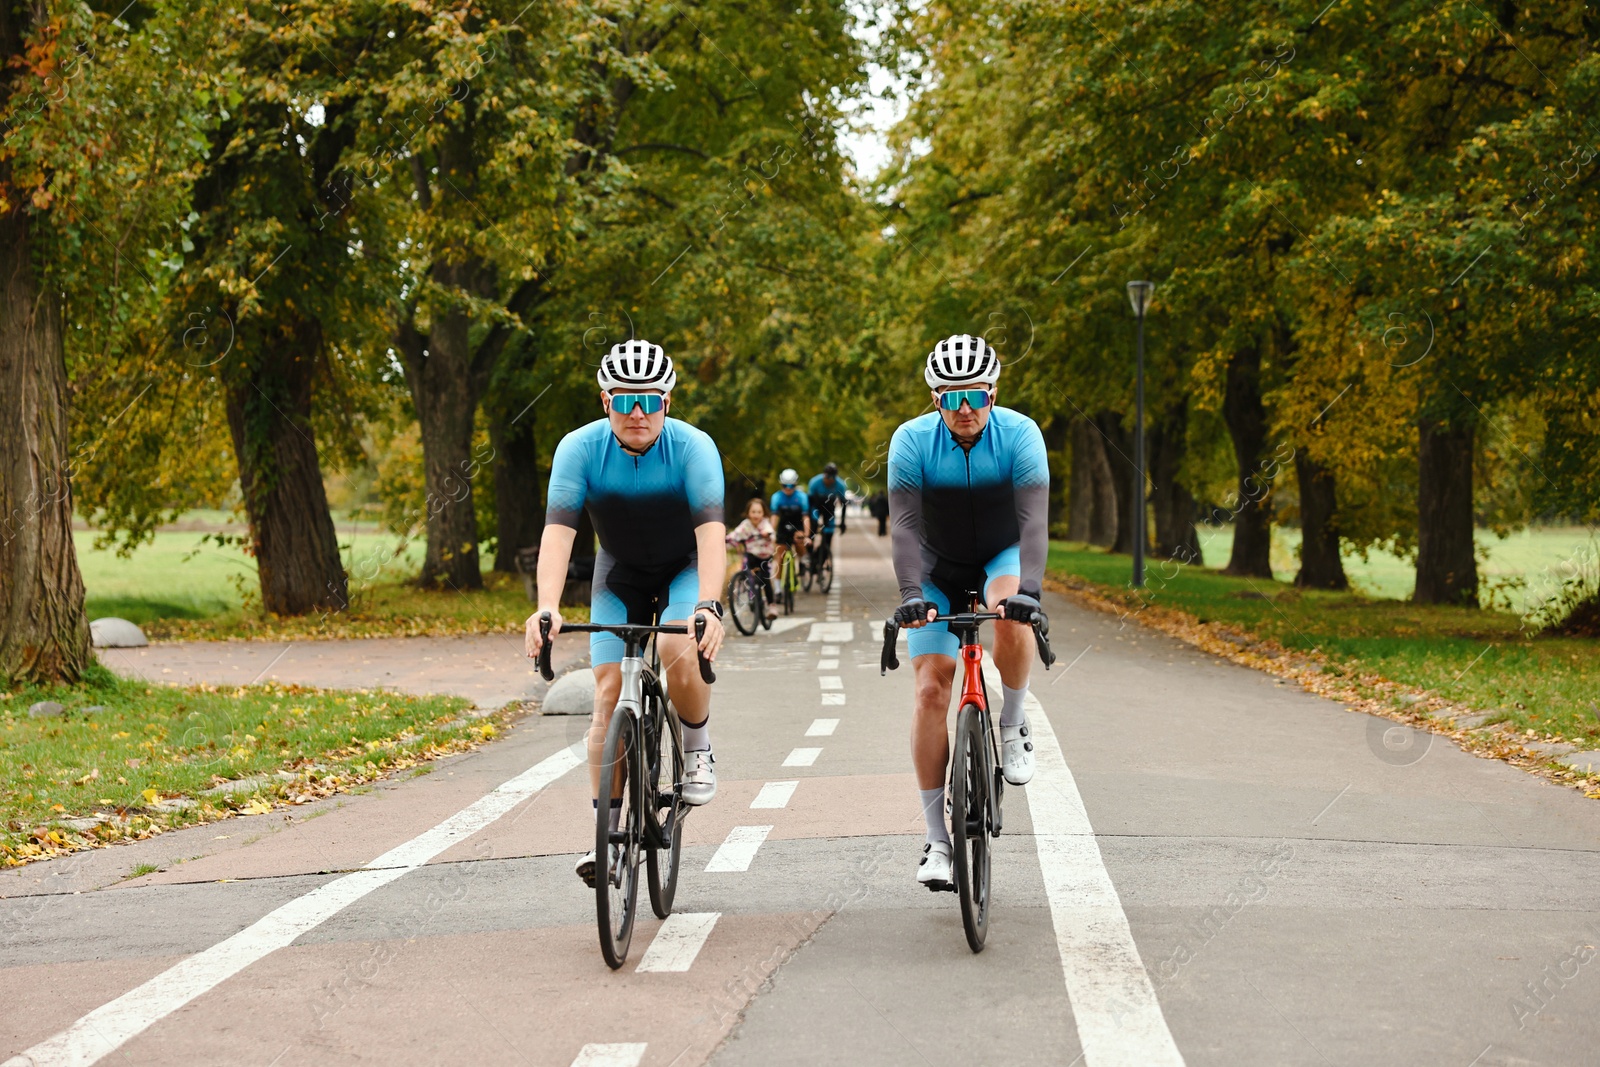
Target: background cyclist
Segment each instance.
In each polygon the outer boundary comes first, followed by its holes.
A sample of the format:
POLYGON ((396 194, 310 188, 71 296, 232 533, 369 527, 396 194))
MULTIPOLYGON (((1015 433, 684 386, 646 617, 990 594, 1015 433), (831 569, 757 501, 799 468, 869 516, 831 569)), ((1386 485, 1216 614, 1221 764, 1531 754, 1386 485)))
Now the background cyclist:
MULTIPOLYGON (((591 621, 601 624, 685 622, 692 613, 707 620, 700 650, 713 659, 723 639, 721 591, 726 568, 723 513, 724 482, 719 451, 706 433, 668 415, 675 378, 672 362, 658 345, 636 340, 615 345, 602 359, 598 377, 605 416, 564 436, 554 454, 548 488, 548 508, 537 567, 538 609, 526 621, 526 653, 532 658, 540 652, 539 615, 550 615, 552 636, 561 629, 559 603, 582 509, 587 508, 599 540, 593 583, 591 621)), ((658 644, 673 704, 682 721, 685 756, 683 800, 700 806, 714 797, 716 786, 709 731, 710 691, 700 674, 690 635, 660 635, 658 644)), ((591 658, 596 684, 588 750, 592 795, 597 799, 605 733, 620 692, 623 641, 613 635, 591 634, 591 658)), ((595 875, 595 855, 590 851, 575 869, 592 887, 595 875)), ((621 810, 613 804, 611 822, 616 828, 621 810)))
POLYGON ((895 618, 912 630, 908 638, 916 685, 912 735, 913 759, 928 833, 917 881, 935 890, 951 887, 951 845, 944 814, 948 747, 947 720, 959 646, 945 623, 928 624, 933 615, 969 610, 970 591, 979 591, 989 610, 1005 612, 1007 619, 995 623, 993 658, 1002 679, 1002 768, 1007 782, 1021 786, 1033 777, 1034 758, 1024 711, 1034 647, 1028 621, 1039 608, 1047 549, 1048 462, 1041 431, 1031 419, 1013 410, 993 406, 1001 366, 992 348, 980 338, 960 334, 940 342, 926 360, 925 377, 938 409, 899 426, 892 439, 888 460, 893 560, 903 600, 895 618))
POLYGON ((841 531, 844 527, 845 508, 847 503, 846 488, 843 481, 838 478, 838 469, 836 463, 830 462, 823 467, 823 472, 813 477, 808 485, 807 492, 814 529, 818 531, 822 552, 818 559, 826 558, 831 549, 835 521, 837 517, 841 531))
MULTIPOLYGON (((776 530, 767 515, 764 503, 758 498, 752 498, 747 505, 744 518, 727 536, 727 543, 739 547, 743 553, 745 566, 761 578, 770 592, 771 586, 771 562, 777 546, 776 530)), ((771 597, 765 601, 765 613, 768 618, 774 618, 778 612, 771 597)))
MULTIPOLYGON (((784 556, 791 551, 803 554, 805 544, 810 538, 812 530, 809 501, 806 493, 798 489, 799 475, 793 468, 787 468, 780 473, 780 490, 771 497, 770 510, 777 527, 777 549, 772 568, 773 577, 781 576, 784 556)), ((775 589, 774 600, 779 596, 775 589)))

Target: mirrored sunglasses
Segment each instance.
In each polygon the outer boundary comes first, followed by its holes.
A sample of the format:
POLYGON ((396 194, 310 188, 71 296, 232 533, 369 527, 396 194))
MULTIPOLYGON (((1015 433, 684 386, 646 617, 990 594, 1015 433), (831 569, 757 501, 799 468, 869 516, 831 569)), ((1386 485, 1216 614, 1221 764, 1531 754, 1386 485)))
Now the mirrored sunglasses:
POLYGON ((940 394, 939 405, 945 411, 957 412, 965 401, 975 412, 989 406, 992 398, 991 393, 984 389, 960 389, 950 390, 940 394))
POLYGON ((664 403, 664 395, 654 393, 638 394, 619 393, 611 395, 611 409, 617 413, 624 415, 631 414, 635 408, 639 408, 646 415, 654 414, 662 410, 664 403))

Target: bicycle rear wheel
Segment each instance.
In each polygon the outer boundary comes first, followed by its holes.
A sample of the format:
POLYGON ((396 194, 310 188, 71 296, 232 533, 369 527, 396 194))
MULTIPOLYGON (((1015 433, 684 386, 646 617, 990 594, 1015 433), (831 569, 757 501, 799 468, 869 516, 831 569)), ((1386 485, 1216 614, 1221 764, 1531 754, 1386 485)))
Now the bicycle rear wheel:
POLYGON ((830 592, 834 577, 834 564, 831 550, 826 553, 820 563, 818 573, 818 588, 821 593, 826 594, 830 592))
POLYGON ((602 953, 609 967, 619 969, 625 961, 629 950, 638 900, 638 879, 644 814, 641 794, 642 776, 637 721, 620 706, 612 716, 603 749, 601 783, 612 782, 613 800, 621 800, 621 820, 617 831, 610 831, 607 804, 596 806, 596 914, 602 953))
POLYGON ((726 598, 730 615, 736 627, 741 634, 748 636, 754 634, 761 612, 759 594, 755 589, 755 583, 759 578, 753 579, 748 569, 742 568, 732 576, 727 587, 726 598))
POLYGON ((646 690, 646 717, 655 723, 647 780, 647 804, 653 823, 651 835, 656 843, 647 850, 647 872, 652 909, 657 917, 665 919, 672 911, 681 858, 682 819, 687 809, 680 799, 684 766, 681 727, 678 717, 653 685, 646 690))
POLYGON ((983 731, 983 715, 977 705, 968 703, 958 713, 951 775, 952 819, 952 847, 955 876, 967 940, 972 952, 980 952, 985 945, 990 895, 990 807, 992 803, 989 746, 983 731))

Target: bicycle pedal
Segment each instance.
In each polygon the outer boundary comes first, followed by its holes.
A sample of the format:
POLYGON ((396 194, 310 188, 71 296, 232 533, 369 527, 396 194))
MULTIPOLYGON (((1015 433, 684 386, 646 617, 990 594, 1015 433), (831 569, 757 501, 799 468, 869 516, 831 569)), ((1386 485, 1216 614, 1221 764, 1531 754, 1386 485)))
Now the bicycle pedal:
POLYGON ((928 882, 923 884, 932 892, 949 892, 953 893, 957 891, 956 885, 952 882, 928 882))

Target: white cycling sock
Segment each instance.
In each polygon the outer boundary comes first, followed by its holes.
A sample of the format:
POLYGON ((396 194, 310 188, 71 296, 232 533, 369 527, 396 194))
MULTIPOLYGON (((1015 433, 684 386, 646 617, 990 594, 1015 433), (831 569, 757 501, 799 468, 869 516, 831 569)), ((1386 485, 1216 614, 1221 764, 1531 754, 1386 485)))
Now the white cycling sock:
POLYGON ((1000 718, 1000 726, 1005 727, 1019 726, 1026 722, 1026 715, 1024 709, 1024 701, 1030 689, 1026 684, 1019 689, 1013 689, 1002 684, 1003 701, 1000 718))
POLYGON ((936 788, 919 791, 927 828, 927 841, 932 842, 941 841, 947 843, 951 841, 945 819, 945 788, 941 786, 936 788))
POLYGON ((685 721, 681 723, 684 752, 708 751, 712 748, 709 732, 709 716, 705 720, 693 725, 685 721))

